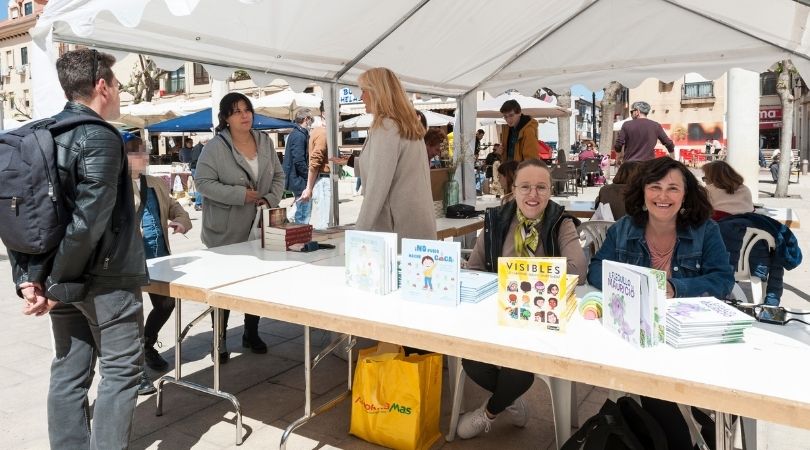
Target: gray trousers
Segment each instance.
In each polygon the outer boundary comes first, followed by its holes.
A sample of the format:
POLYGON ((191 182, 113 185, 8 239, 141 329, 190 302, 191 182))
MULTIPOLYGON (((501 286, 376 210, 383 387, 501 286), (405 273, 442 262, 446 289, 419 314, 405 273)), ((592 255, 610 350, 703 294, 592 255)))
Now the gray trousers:
POLYGON ((54 449, 122 449, 128 448, 136 404, 138 383, 143 364, 143 307, 140 289, 120 290, 105 288, 91 288, 84 301, 70 304, 60 303, 50 311, 55 353, 51 368, 51 375, 47 406, 50 446, 54 449), (94 376, 94 368, 98 358, 101 378, 92 414, 93 419, 91 432, 91 413, 88 400, 88 392, 94 376))

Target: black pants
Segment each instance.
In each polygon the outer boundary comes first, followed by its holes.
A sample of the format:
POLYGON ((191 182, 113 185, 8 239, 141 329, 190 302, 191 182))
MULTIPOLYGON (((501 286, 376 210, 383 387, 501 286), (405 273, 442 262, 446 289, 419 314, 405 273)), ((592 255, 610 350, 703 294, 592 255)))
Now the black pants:
POLYGON ((157 339, 158 334, 160 330, 168 320, 175 307, 175 302, 173 298, 158 294, 150 293, 149 295, 153 308, 145 321, 144 332, 145 343, 147 347, 153 347, 157 339))
MULTIPOLYGON (((691 437, 688 426, 676 403, 659 399, 641 396, 641 402, 643 409, 652 415, 661 426, 667 439, 669 449, 689 449, 693 448, 691 437)), ((715 430, 713 420, 697 408, 690 408, 693 415, 701 427, 701 434, 708 445, 714 450, 715 445, 715 430)))
MULTIPOLYGON (((244 327, 244 334, 249 336, 253 336, 258 334, 258 328, 259 320, 260 316, 257 316, 249 314, 245 314, 244 327)), ((223 323, 222 332, 225 336, 227 328, 230 312, 230 310, 225 309, 222 311, 223 323)), ((213 310, 211 314, 212 318, 212 324, 213 322, 213 310)))
POLYGON ((487 411, 491 414, 495 415, 499 414, 512 404, 530 388, 535 378, 534 374, 509 368, 496 366, 491 364, 468 360, 462 360, 463 367, 468 376, 480 386, 493 393, 487 404, 487 411))

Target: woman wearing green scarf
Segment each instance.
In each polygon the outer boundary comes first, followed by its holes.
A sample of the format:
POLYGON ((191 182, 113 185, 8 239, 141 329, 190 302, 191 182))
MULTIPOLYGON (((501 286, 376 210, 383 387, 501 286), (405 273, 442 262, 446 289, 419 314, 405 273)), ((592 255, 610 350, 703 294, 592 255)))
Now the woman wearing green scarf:
MULTIPOLYGON (((468 263, 468 269, 497 272, 497 259, 501 256, 507 257, 560 256, 567 258, 567 273, 579 275, 580 284, 585 282, 587 265, 576 228, 580 220, 566 214, 563 207, 550 200, 551 178, 550 172, 545 163, 537 159, 521 161, 516 171, 513 189, 514 199, 497 208, 491 208, 486 211, 484 231, 479 237, 468 263)), ((514 426, 525 427, 529 417, 525 402, 520 398, 531 386, 534 380, 534 374, 517 370, 469 360, 463 360, 463 367, 468 376, 479 385, 493 394, 481 407, 461 416, 456 433, 462 438, 471 438, 490 429, 492 423, 503 411, 514 426)))

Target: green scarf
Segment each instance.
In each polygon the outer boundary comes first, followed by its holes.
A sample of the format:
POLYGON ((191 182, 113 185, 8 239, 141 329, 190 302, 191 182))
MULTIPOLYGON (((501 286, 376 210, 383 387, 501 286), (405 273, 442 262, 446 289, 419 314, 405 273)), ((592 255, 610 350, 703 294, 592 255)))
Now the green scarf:
POLYGON ((519 208, 515 208, 517 212, 518 226, 515 231, 515 252, 518 257, 533 257, 537 249, 539 242, 539 232, 536 225, 543 220, 544 212, 536 219, 529 219, 525 217, 519 208))

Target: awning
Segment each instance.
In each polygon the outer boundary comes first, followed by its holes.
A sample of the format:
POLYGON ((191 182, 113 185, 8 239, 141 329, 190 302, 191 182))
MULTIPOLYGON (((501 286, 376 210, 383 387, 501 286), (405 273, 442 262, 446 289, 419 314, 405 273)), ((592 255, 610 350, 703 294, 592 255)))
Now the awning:
MULTIPOLYGON (((147 127, 148 131, 152 133, 163 132, 202 132, 209 131, 213 128, 212 115, 212 109, 208 108, 198 112, 184 116, 175 118, 147 127)), ((293 128, 294 124, 291 122, 264 116, 259 114, 254 114, 253 128, 261 130, 270 129, 278 129, 293 128)))

